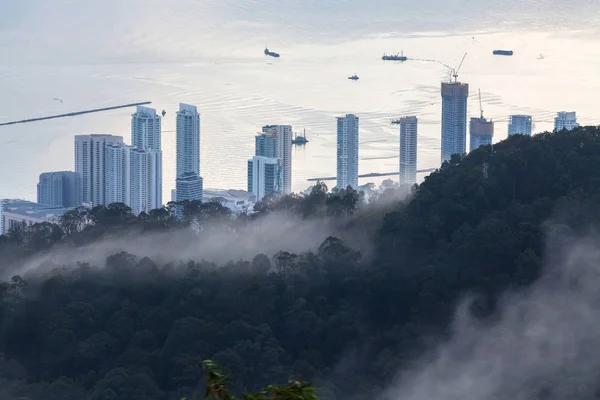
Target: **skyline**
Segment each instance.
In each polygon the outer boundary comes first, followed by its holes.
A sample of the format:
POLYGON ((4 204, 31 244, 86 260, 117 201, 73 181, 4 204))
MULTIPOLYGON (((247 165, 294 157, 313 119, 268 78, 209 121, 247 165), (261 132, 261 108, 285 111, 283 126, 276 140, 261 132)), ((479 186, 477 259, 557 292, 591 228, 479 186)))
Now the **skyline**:
MULTIPOLYGON (((124 144, 121 137, 108 134, 91 134, 87 135, 75 135, 75 168, 81 176, 81 198, 92 196, 92 206, 97 198, 104 198, 104 206, 114 202, 123 202, 131 206, 135 214, 162 206, 161 191, 154 188, 162 186, 162 155, 160 150, 146 149, 124 144), (102 159, 104 163, 100 167, 93 165, 93 159, 102 159), (97 179, 98 171, 105 169, 104 177, 97 179), (83 179, 84 175, 88 177, 88 184, 83 179), (89 158, 91 165, 84 165, 89 158), (120 163, 123 169, 116 168, 120 163), (127 159, 132 163, 127 166, 127 159), (129 178, 131 183, 125 183, 129 178)), ((253 192, 253 187, 261 186, 260 195, 255 194, 258 200, 270 193, 290 194, 283 191, 284 161, 279 155, 292 148, 291 137, 292 128, 288 125, 265 125, 255 137, 255 155, 248 163, 248 192, 253 192), (252 166, 254 161, 261 161, 257 167, 252 166), (266 171, 265 166, 270 167, 275 169, 266 171)), ((338 187, 351 186, 358 189, 358 117, 348 113, 345 117, 337 117, 338 133, 337 161, 338 165, 338 187), (355 123, 347 122, 355 119, 355 123)), ((200 116, 196 106, 180 103, 177 134, 181 136, 177 154, 182 169, 197 162, 199 171, 200 116)), ((400 183, 415 183, 417 151, 417 117, 406 116, 399 119, 400 130, 399 152, 400 156, 400 183), (410 140, 411 144, 402 143, 410 140), (403 158, 410 159, 403 163, 403 158)), ((137 105, 136 113, 131 115, 132 139, 143 146, 153 145, 160 148, 161 120, 154 109, 137 105)), ((482 110, 479 118, 470 118, 469 136, 470 152, 480 146, 492 143, 494 130, 492 121, 485 120, 482 110)), ((182 188, 187 197, 176 200, 202 200, 203 179, 192 171, 181 174, 182 188)), ((576 112, 559 111, 555 120, 555 129, 572 129, 578 126, 576 112)), ((41 194, 42 177, 61 174, 70 171, 42 172, 38 186, 38 204, 41 197, 49 198, 49 187, 45 188, 45 195, 41 194)), ((469 88, 467 83, 454 82, 460 87, 460 107, 450 107, 451 111, 463 114, 464 94, 463 87, 469 88)), ((524 119, 526 124, 531 124, 531 116, 513 115, 510 121, 524 119)), ((442 102, 447 101, 448 84, 442 83, 442 102)), ((180 177, 171 192, 177 193, 180 177)), ((53 207, 58 204, 46 204, 53 207)))

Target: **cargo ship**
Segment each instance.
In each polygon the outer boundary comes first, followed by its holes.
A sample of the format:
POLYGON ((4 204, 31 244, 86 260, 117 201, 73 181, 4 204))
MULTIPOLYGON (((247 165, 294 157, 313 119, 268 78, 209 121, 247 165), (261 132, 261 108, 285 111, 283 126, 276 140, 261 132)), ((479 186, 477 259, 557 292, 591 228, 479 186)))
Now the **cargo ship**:
POLYGON ((269 51, 269 49, 267 48, 265 48, 264 53, 265 55, 277 58, 281 56, 278 53, 269 51))
POLYGON ((407 60, 408 58, 405 56, 403 56, 403 50, 400 55, 398 54, 393 55, 389 55, 389 56, 385 54, 382 56, 382 60, 387 61, 401 61, 403 62, 407 60))
POLYGON ((348 78, 348 79, 353 80, 357 80, 360 78, 356 75, 356 74, 349 77, 348 78))
POLYGON ((493 53, 495 55, 502 55, 511 56, 513 55, 513 51, 511 50, 494 50, 493 53))

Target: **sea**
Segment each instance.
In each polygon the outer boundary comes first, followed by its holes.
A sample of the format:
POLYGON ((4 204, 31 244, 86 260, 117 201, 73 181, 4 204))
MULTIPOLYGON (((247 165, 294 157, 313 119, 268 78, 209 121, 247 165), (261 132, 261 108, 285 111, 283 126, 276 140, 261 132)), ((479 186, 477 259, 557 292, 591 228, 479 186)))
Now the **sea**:
MULTIPOLYGON (((205 188, 246 189, 247 161, 254 153, 254 136, 265 124, 291 124, 295 132, 305 132, 310 143, 293 148, 293 191, 302 191, 311 185, 308 178, 331 177, 336 173, 336 117, 352 112, 360 117, 360 174, 398 172, 399 128, 389 120, 406 115, 418 116, 418 169, 437 168, 440 163, 440 83, 450 78, 449 66, 456 67, 467 52, 457 79, 470 85, 468 116, 483 114, 495 122, 495 143, 506 138, 509 114, 532 114, 535 133, 552 129, 556 111, 576 111, 581 125, 600 125, 600 3, 595 0, 371 0, 0 0, 0 122, 10 121, 150 100, 158 112, 166 111, 163 121, 163 200, 168 201, 175 184, 175 113, 180 102, 197 105, 201 116, 201 171, 205 188), (383 62, 381 55, 402 52, 411 59, 406 62, 383 62), (493 56, 493 49, 513 49, 513 57, 493 56), (282 55, 277 59, 264 56, 265 45, 282 55), (346 79, 355 73, 361 78, 357 82, 346 79)), ((73 117, 0 127, 0 198, 23 198, 35 201, 39 173, 73 169, 74 134, 105 133, 121 135, 130 143, 130 115, 135 109, 121 109, 73 117)), ((359 183, 378 183, 385 178, 364 178, 359 183)))

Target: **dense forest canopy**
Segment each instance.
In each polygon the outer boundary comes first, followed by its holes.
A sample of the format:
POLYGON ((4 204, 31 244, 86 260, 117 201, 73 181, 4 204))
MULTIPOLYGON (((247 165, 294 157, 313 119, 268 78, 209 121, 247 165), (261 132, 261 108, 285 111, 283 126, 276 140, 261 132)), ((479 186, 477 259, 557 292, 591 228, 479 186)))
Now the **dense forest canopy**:
MULTIPOLYGON (((0 271, 5 280, 0 286, 0 398, 40 400, 178 400, 205 391, 202 362, 211 358, 232 375, 232 393, 256 392, 272 383, 286 383, 292 378, 313 382, 319 400, 381 398, 402 372, 419 369, 430 349, 455 337, 456 309, 467 295, 472 299, 465 312, 468 320, 486 325, 499 317, 504 292, 522 290, 537 281, 551 254, 557 258, 579 238, 588 235, 600 218, 600 128, 585 127, 569 132, 547 133, 532 137, 517 135, 491 147, 482 147, 463 157, 456 155, 416 188, 391 188, 368 202, 353 189, 331 192, 320 182, 307 194, 270 198, 256 205, 256 214, 235 216, 219 203, 184 202, 136 216, 124 204, 70 210, 59 222, 16 228, 0 238, 0 271), (176 210, 183 210, 183 219, 176 219, 176 210)), ((542 379, 533 386, 551 399, 554 389, 548 380, 542 379)), ((416 399, 416 389, 405 398, 416 399)))

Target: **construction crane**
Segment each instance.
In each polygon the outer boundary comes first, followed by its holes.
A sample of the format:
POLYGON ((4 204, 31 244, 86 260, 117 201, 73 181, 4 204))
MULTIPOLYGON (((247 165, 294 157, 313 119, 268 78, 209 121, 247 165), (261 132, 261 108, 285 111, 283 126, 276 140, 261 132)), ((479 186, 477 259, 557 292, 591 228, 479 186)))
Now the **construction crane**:
POLYGON ((483 111, 482 107, 481 92, 479 87, 478 92, 479 101, 480 115, 480 119, 483 120, 483 111))
POLYGON ((460 63, 459 64, 456 68, 454 68, 449 65, 442 62, 438 60, 432 59, 423 59, 411 58, 410 60, 418 61, 431 62, 435 62, 449 69, 450 74, 450 78, 449 80, 451 84, 452 82, 452 78, 454 78, 454 82, 457 82, 458 74, 459 71, 467 55, 467 53, 465 53, 462 58, 460 63))
POLYGON ((453 73, 452 75, 454 78, 457 83, 458 73, 466 57, 467 53, 465 52, 460 63, 456 69, 453 69, 453 73))

